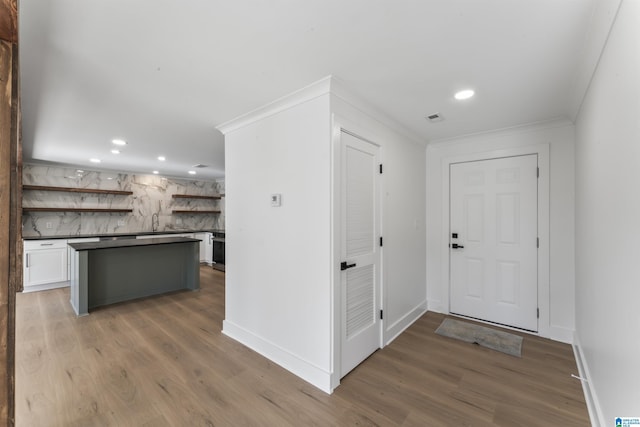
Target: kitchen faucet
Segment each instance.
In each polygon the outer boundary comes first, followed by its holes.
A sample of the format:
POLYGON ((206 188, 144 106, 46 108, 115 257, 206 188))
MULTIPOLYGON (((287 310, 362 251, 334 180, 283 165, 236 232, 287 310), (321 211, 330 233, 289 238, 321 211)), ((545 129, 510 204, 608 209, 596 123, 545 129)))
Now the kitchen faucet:
POLYGON ((159 226, 159 218, 157 213, 154 213, 152 216, 152 231, 155 232, 156 232, 159 226))

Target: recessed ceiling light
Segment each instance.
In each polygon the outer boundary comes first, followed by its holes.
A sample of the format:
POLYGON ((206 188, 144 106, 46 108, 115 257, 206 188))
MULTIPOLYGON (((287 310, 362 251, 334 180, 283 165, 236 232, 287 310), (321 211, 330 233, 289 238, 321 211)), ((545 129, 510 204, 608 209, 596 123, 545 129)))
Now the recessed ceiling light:
POLYGON ((100 163, 101 161, 101 160, 96 158, 93 158, 89 159, 90 162, 95 163, 100 163))
POLYGON ((116 145, 123 146, 127 144, 127 142, 121 139, 114 139, 113 138, 112 143, 116 145))
POLYGON ((159 174, 159 171, 155 170, 151 173, 155 174, 159 174))
POLYGON ((469 89, 463 90, 462 90, 454 94, 455 99, 459 100, 463 100, 468 99, 474 96, 475 93, 474 90, 469 89))
POLYGON ((78 173, 84 173, 84 170, 81 170, 79 169, 75 171, 78 173))
POLYGON ((113 177, 107 177, 107 180, 113 180, 113 177))
POLYGON ((164 161, 167 159, 163 156, 159 156, 156 158, 160 161, 164 161))
POLYGON ((196 175, 196 171, 191 170, 187 172, 190 174, 191 175, 196 175))
POLYGON ((120 150, 114 149, 110 151, 112 152, 110 153, 116 154, 120 154, 120 150))

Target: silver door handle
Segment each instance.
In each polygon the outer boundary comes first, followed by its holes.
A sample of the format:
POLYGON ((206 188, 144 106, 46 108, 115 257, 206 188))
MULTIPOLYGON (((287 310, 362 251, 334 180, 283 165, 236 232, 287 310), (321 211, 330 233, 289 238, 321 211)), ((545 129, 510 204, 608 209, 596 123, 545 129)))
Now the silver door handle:
POLYGON ((31 254, 27 253, 26 256, 26 268, 29 268, 29 257, 30 259, 29 255, 31 254))
POLYGON ((41 243, 40 246, 53 246, 53 243, 41 243))

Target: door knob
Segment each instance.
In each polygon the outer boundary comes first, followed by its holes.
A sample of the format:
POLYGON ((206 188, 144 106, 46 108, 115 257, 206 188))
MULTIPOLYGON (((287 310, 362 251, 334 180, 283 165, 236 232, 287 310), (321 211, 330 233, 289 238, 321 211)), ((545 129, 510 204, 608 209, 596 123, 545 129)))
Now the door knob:
POLYGON ((350 264, 346 264, 348 263, 344 261, 342 262, 341 263, 341 271, 343 271, 345 270, 356 266, 356 263, 350 264))

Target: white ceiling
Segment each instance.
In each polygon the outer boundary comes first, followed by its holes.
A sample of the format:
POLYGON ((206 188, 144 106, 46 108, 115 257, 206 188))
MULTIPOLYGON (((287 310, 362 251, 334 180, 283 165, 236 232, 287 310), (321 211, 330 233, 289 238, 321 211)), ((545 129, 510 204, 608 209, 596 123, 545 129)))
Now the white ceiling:
POLYGON ((20 0, 20 41, 24 161, 41 161, 95 168, 87 159, 100 157, 100 169, 145 173, 158 169, 163 175, 187 178, 192 165, 202 163, 210 167, 198 170, 198 179, 213 179, 224 175, 223 137, 214 127, 329 75, 337 77, 357 95, 384 112, 421 140, 427 141, 560 118, 573 119, 578 109, 592 70, 585 70, 583 55, 595 0, 246 0, 233 1, 178 0, 20 0), (453 100, 453 93, 462 88, 475 88, 476 97, 463 102, 453 100), (125 138, 129 143, 118 156, 110 153, 111 138, 125 138), (438 111, 446 120, 431 124, 423 117, 438 111), (166 155, 167 162, 158 162, 157 155, 166 155))

